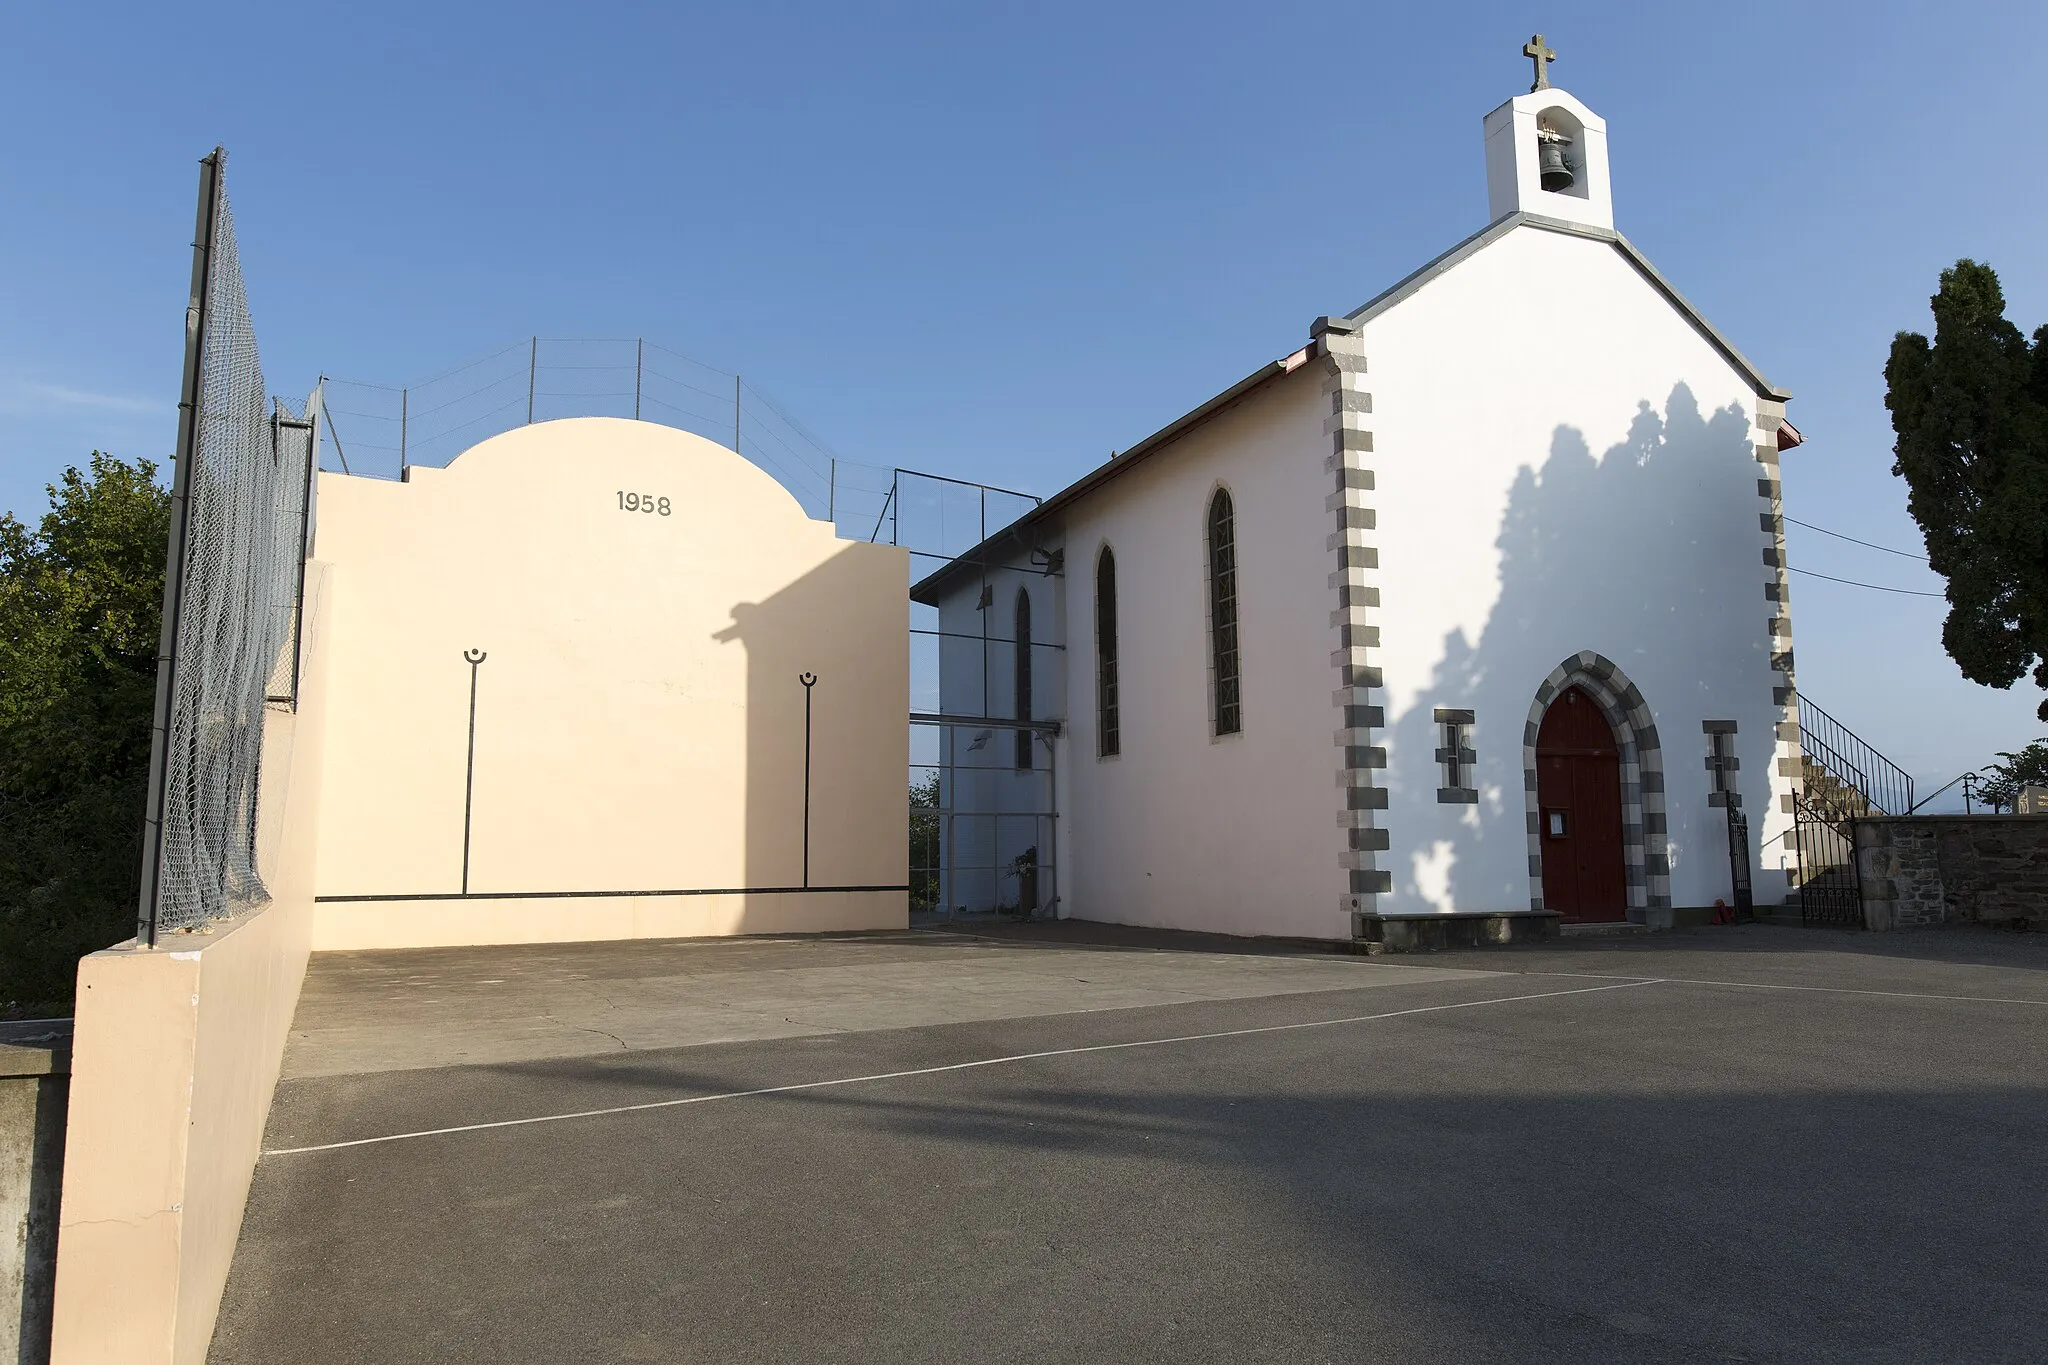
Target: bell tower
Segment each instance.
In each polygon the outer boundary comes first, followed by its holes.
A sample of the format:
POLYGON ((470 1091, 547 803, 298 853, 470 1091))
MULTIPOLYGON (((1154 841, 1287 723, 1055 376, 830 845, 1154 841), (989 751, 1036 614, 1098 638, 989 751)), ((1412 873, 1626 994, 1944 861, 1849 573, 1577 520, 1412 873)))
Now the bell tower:
POLYGON ((1614 226, 1604 121, 1573 96, 1550 85, 1546 68, 1556 55, 1538 34, 1522 50, 1535 65, 1535 82, 1528 93, 1516 97, 1485 116, 1484 129, 1490 221, 1518 211, 1610 230, 1614 226))

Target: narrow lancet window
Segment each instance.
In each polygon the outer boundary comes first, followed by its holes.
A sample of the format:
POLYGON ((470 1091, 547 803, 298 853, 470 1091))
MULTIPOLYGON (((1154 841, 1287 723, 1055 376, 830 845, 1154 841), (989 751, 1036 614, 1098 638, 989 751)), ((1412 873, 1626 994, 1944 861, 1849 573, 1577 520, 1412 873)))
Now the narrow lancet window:
MULTIPOLYGON (((1032 720, 1032 643, 1031 604, 1028 591, 1020 588, 1017 596, 1015 610, 1015 685, 1015 718, 1020 721, 1032 720)), ((1026 727, 1015 730, 1015 767, 1020 770, 1033 768, 1033 732, 1026 727)))
POLYGON ((1105 757, 1120 754, 1118 671, 1117 601, 1115 562, 1112 551, 1105 547, 1099 556, 1096 579, 1096 613, 1098 724, 1098 754, 1105 757))
POLYGON ((1233 504, 1228 491, 1219 489, 1210 503, 1208 522, 1211 658, 1213 677, 1213 728, 1217 736, 1237 733, 1241 730, 1240 681, 1233 504))

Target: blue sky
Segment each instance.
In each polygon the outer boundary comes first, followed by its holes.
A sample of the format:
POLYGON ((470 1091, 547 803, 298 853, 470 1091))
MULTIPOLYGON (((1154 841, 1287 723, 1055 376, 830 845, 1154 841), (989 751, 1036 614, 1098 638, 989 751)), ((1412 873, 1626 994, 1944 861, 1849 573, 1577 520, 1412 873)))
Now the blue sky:
MULTIPOLYGON (((94 447, 162 458, 171 446, 197 157, 225 142, 248 284, 272 389, 302 394, 319 372, 397 384, 445 370, 525 336, 647 337, 755 380, 842 455, 1049 492, 1302 339, 1312 316, 1346 311, 1485 221, 1480 117, 1529 83, 1519 46, 1539 26, 1560 55, 1551 74, 1609 121, 1618 225, 1779 385, 1809 443, 1784 463, 1790 515, 1887 546, 1919 548, 1891 462, 1881 369, 1894 330, 1924 327, 1940 268, 1966 254, 1995 264, 2023 328, 2048 320, 2041 64, 2048 10, 2036 4, 1904 4, 1522 5, 1118 4, 354 5, 346 7, 13 6, 0 81, 0 126, 10 131, 10 211, 0 221, 0 507, 39 511, 41 484, 94 447)), ((1801 579, 1794 590, 1802 688, 1932 786, 2040 734, 2030 685, 2001 694, 1963 682, 1938 645, 1942 603, 1801 579)), ((1791 528, 1794 564, 1848 579, 1938 591, 1924 565, 1791 528)), ((1531 316, 1554 303, 1531 281, 1531 316)))

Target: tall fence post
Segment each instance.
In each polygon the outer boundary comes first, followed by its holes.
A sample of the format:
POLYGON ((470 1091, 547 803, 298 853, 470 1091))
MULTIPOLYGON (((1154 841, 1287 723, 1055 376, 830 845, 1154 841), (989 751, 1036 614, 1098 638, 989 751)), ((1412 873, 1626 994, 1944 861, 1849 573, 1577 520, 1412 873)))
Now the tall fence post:
MULTIPOLYGON (((989 591, 989 557, 977 549, 974 558, 981 562, 981 596, 977 613, 981 618, 981 715, 989 714, 989 612, 995 611, 995 600, 989 591)), ((975 545, 987 544, 989 538, 989 491, 980 488, 976 495, 982 518, 975 531, 975 545)), ((895 525, 889 528, 889 542, 895 545, 895 525)))
POLYGON ((828 521, 832 522, 836 530, 836 457, 829 457, 828 484, 828 521))
POLYGON ((201 393, 201 354, 206 326, 214 228, 218 212, 224 149, 218 146, 201 161, 192 275, 186 320, 186 338, 171 496, 165 580, 154 706, 139 899, 137 937, 147 947, 156 947, 170 718, 184 581, 191 473, 197 442, 201 393))
POLYGON ((938 909, 943 917, 950 920, 956 903, 954 819, 954 810, 957 776, 955 760, 956 738, 953 726, 940 726, 942 787, 939 803, 941 807, 941 865, 938 909))
POLYGON ((527 424, 532 424, 534 417, 534 407, 537 367, 537 335, 531 339, 530 348, 529 377, 529 394, 527 424))
POLYGON ((300 695, 307 564, 312 549, 310 520, 315 481, 318 474, 318 449, 319 427, 314 404, 308 403, 305 422, 308 443, 307 466, 299 510, 295 600, 297 605, 294 615, 291 670, 291 703, 293 711, 297 712, 300 695))
MULTIPOLYGON (((1046 852, 1045 862, 1049 864, 1051 897, 1047 906, 1052 918, 1060 918, 1060 859, 1058 839, 1058 745, 1068 732, 1063 729, 1059 736, 1050 736, 1048 746, 1045 808, 1049 813, 1040 817, 1037 822, 1046 852)), ((1034 907, 1032 918, 1037 918, 1034 907)))
POLYGON ((409 389, 401 389, 401 418, 400 475, 401 481, 405 480, 408 460, 407 449, 409 418, 409 389))

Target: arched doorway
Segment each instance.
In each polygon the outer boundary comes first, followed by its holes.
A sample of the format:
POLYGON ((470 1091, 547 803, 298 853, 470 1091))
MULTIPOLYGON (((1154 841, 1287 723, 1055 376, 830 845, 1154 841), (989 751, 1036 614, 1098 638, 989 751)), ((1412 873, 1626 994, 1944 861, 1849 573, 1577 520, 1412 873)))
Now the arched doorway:
POLYGON ((1620 744, 1601 707, 1584 688, 1573 684, 1559 693, 1544 712, 1536 743, 1537 796, 1543 905, 1561 912, 1565 922, 1615 922, 1628 918, 1627 876, 1624 857, 1620 744))

